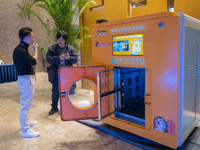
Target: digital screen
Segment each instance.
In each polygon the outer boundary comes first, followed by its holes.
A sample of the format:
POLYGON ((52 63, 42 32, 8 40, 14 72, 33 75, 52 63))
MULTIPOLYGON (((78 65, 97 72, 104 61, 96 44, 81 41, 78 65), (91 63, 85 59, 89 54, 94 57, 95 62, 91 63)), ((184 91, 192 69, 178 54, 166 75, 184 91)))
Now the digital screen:
POLYGON ((143 55, 143 34, 135 34, 131 35, 115 36, 113 36, 113 55, 141 55, 139 56, 143 55))

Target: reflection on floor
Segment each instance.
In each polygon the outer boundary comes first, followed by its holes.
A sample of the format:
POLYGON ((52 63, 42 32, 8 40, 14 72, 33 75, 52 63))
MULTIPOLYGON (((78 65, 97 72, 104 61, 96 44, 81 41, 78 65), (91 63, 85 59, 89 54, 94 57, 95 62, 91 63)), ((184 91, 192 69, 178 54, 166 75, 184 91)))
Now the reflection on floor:
MULTIPOLYGON (((31 108, 29 112, 29 117, 30 119, 39 121, 39 124, 32 128, 40 133, 40 137, 36 138, 21 138, 21 131, 18 114, 19 114, 20 98, 20 94, 17 88, 17 83, 15 82, 0 84, 0 150, 56 150, 121 150, 138 150, 142 149, 130 143, 133 142, 125 142, 123 138, 124 132, 120 130, 102 123, 101 122, 97 122, 96 126, 101 128, 91 127, 76 121, 61 121, 60 117, 57 113, 49 117, 48 113, 51 107, 51 84, 48 82, 46 73, 39 73, 35 76, 37 76, 36 88, 34 100, 31 108), (109 132, 115 135, 119 135, 117 138, 105 132, 104 133, 105 129, 113 132, 109 132)), ((200 149, 200 128, 196 128, 186 141, 179 149, 189 150, 196 149, 200 149)), ((150 144, 146 144, 145 142, 139 142, 139 144, 149 148, 146 149, 170 149, 163 146, 158 146, 150 144)), ((126 134, 126 138, 128 137, 135 138, 135 135, 126 134)), ((94 126, 93 121, 87 121, 90 123, 92 122, 94 126)), ((144 141, 146 139, 140 138, 144 141)))

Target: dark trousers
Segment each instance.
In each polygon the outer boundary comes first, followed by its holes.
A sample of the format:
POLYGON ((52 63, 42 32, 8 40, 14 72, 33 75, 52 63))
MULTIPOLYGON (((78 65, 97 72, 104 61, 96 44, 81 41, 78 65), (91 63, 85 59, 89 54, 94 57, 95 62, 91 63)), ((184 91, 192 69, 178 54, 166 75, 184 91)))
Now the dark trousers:
POLYGON ((57 106, 58 105, 59 95, 58 79, 58 75, 56 73, 56 75, 53 82, 52 87, 52 106, 57 106))

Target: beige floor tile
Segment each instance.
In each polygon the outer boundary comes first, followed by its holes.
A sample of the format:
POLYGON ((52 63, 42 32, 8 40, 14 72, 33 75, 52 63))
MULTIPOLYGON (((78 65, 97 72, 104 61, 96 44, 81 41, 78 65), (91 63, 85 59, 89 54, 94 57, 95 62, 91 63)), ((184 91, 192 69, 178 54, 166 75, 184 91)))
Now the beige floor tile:
POLYGON ((15 82, 0 84, 0 150, 139 150, 140 148, 118 139, 100 130, 96 129, 90 127, 75 121, 62 121, 57 113, 53 115, 49 116, 48 113, 51 107, 51 84, 48 82, 46 73, 37 73, 36 89, 32 107, 29 112, 29 118, 32 120, 36 120, 40 123, 33 127, 34 130, 40 132, 40 136, 36 138, 21 138, 21 129, 19 121, 20 94, 17 88, 17 82, 15 82))

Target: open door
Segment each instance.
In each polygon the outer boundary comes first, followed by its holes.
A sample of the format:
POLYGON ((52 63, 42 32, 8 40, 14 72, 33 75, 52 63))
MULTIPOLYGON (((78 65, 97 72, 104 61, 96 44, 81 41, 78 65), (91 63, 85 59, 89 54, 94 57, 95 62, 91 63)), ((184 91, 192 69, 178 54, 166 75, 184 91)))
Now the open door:
POLYGON ((59 70, 59 79, 60 99, 61 115, 61 119, 64 120, 71 120, 90 119, 94 118, 97 119, 98 117, 98 104, 97 106, 98 101, 97 94, 97 72, 100 71, 105 70, 105 66, 85 66, 83 67, 60 67, 59 70))
POLYGON ((99 71, 97 75, 98 85, 98 119, 101 120, 106 117, 109 116, 118 111, 121 109, 121 84, 120 73, 120 69, 110 69, 112 70, 99 71))

